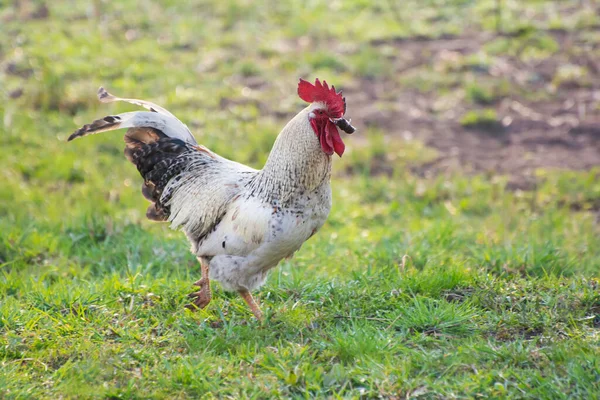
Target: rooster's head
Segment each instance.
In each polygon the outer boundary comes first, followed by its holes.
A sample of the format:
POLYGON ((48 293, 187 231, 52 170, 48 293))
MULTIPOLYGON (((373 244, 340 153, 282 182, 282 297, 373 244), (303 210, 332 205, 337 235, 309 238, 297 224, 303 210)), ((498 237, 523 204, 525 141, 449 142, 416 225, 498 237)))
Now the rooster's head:
POLYGON ((338 128, 350 134, 356 130, 344 116, 346 109, 345 99, 342 95, 341 91, 337 93, 334 86, 329 87, 325 81, 321 82, 317 78, 314 85, 307 81, 300 79, 298 86, 298 94, 301 99, 311 104, 308 115, 309 121, 320 142, 322 148, 325 153, 331 156, 334 152, 340 156, 343 154, 345 147, 340 135, 338 128))

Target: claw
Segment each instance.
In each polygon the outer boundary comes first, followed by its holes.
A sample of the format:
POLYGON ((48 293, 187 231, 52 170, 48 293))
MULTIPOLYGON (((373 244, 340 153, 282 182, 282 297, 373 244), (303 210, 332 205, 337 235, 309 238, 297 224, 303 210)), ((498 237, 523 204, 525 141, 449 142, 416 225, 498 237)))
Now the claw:
POLYGON ((192 303, 185 306, 187 308, 193 311, 205 308, 210 303, 211 299, 210 292, 204 290, 200 290, 200 291, 189 294, 188 298, 194 299, 192 303))
POLYGON ((202 278, 193 284, 194 286, 201 287, 199 291, 189 294, 188 298, 194 299, 192 304, 188 305, 185 307, 193 311, 205 308, 210 302, 212 297, 209 278, 208 264, 205 259, 199 258, 198 259, 200 262, 201 268, 202 278))

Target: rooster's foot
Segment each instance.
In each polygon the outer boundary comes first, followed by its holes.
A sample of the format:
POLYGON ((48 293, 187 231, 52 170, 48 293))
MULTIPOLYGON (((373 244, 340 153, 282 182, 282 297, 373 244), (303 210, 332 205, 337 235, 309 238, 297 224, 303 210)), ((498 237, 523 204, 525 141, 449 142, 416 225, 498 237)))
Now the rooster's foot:
POLYGON ((209 279, 201 278, 201 279, 197 281, 192 285, 202 288, 204 288, 207 283, 209 283, 208 280, 209 279))
POLYGON ((212 297, 209 282, 201 278, 198 282, 194 283, 195 286, 199 286, 201 289, 188 295, 189 298, 193 299, 193 303, 188 305, 185 307, 193 311, 197 309, 202 309, 206 307, 210 302, 212 297))
POLYGON ((207 261, 200 257, 198 259, 201 265, 201 272, 202 278, 193 284, 195 286, 200 287, 200 290, 187 296, 192 299, 193 299, 193 303, 185 307, 193 311, 205 308, 210 303, 212 295, 211 293, 209 275, 209 267, 207 261))
POLYGON ((260 321, 264 321, 263 315, 258 304, 258 303, 253 297, 249 291, 245 290, 240 290, 239 292, 241 296, 250 308, 255 317, 260 321))
POLYGON ((210 303, 211 299, 211 295, 206 291, 200 290, 202 291, 195 292, 188 295, 189 298, 193 299, 192 303, 185 307, 193 311, 205 308, 210 303))

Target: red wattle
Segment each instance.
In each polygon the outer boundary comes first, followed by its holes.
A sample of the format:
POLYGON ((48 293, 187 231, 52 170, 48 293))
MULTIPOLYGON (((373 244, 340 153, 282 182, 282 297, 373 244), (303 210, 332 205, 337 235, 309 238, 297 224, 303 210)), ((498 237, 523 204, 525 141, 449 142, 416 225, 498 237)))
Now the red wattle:
POLYGON ((324 133, 323 132, 320 136, 320 141, 323 151, 328 155, 332 155, 333 153, 333 147, 328 143, 327 142, 326 134, 324 133))
POLYGON ((322 149, 326 154, 331 155, 335 152, 339 156, 341 157, 345 150, 345 146, 341 138, 338 130, 335 124, 328 119, 322 119, 320 120, 315 118, 310 120, 311 125, 320 142, 322 149))
POLYGON ((332 146, 336 154, 341 157, 345 150, 345 145, 342 140, 340 136, 339 132, 335 124, 328 120, 325 129, 327 133, 327 136, 331 138, 333 142, 332 146))

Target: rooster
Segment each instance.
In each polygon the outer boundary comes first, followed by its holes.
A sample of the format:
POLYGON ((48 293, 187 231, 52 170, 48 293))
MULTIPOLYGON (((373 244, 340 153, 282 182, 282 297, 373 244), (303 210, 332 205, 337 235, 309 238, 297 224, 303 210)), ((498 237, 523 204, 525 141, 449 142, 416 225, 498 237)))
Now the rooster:
POLYGON ((290 257, 321 228, 329 214, 332 202, 330 183, 332 156, 335 152, 340 158, 346 149, 339 132, 353 133, 356 129, 344 117, 346 110, 345 98, 331 86, 317 79, 314 84, 301 79, 298 85, 298 97, 311 104, 291 119, 279 134, 264 167, 260 171, 227 159, 198 144, 188 127, 167 110, 147 101, 115 97, 100 87, 97 98, 104 103, 124 101, 150 110, 107 116, 85 125, 73 133, 67 140, 126 127, 124 155, 135 165, 143 178, 142 193, 151 203, 145 215, 152 221, 169 221, 172 228, 183 230, 191 244, 191 251, 199 260, 201 278, 193 284, 201 289, 188 296, 194 300, 188 307, 194 310, 206 307, 212 299, 210 280, 219 281, 225 290, 239 292, 257 319, 262 320, 262 311, 251 293, 265 282, 268 271, 276 266, 282 259, 290 257))

